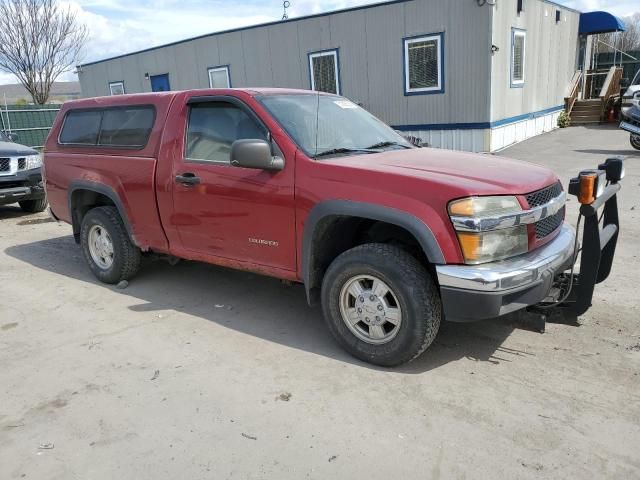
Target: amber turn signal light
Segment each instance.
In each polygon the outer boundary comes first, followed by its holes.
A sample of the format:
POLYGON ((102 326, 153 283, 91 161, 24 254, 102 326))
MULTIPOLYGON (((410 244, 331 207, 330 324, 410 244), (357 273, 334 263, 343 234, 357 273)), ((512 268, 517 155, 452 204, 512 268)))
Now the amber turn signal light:
POLYGON ((570 180, 569 193, 578 197, 579 203, 586 205, 592 204, 604 191, 606 184, 606 173, 601 170, 590 170, 580 172, 579 176, 570 180))
POLYGON ((593 173, 589 173, 591 174, 580 175, 580 189, 578 197, 579 203, 587 205, 593 203, 595 200, 595 186, 597 179, 597 174, 593 173))
POLYGON ((464 257, 466 261, 474 262, 478 260, 480 251, 481 243, 481 239, 480 235, 476 233, 464 232, 458 232, 458 237, 461 249, 464 257))

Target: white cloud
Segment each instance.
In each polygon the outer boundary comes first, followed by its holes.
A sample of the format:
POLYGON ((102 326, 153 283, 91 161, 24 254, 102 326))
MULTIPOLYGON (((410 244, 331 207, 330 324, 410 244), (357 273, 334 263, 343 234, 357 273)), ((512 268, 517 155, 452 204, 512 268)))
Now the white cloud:
POLYGON ((640 3, 636 0, 616 0, 615 2, 610 0, 569 0, 561 2, 567 6, 584 12, 597 11, 605 11, 621 17, 632 15, 633 13, 640 12, 640 3))

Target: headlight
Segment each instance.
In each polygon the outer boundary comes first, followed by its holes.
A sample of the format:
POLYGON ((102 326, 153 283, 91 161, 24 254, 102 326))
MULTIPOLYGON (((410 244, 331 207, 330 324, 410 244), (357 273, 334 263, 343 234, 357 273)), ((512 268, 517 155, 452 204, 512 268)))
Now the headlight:
POLYGON ((472 197, 454 201, 449 204, 449 214, 457 216, 477 217, 484 216, 506 214, 521 211, 521 207, 516 197, 512 196, 495 196, 493 197, 472 197))
MULTIPOLYGON (((526 224, 514 227, 479 232, 457 231, 458 239, 466 264, 477 264, 495 261, 528 252, 528 236, 526 224)), ((522 209, 516 197, 512 196, 495 196, 493 197, 472 197, 454 201, 449 204, 449 213, 451 217, 464 222, 465 217, 472 221, 479 218, 505 215, 520 212, 522 209)))
POLYGON ((42 166, 42 159, 41 155, 31 155, 26 157, 26 169, 33 169, 38 168, 42 166))
POLYGON ((477 233, 473 232, 457 232, 458 237, 461 249, 465 259, 465 263, 472 264, 476 264, 500 260, 527 252, 528 250, 528 237, 526 224, 516 227, 477 233))

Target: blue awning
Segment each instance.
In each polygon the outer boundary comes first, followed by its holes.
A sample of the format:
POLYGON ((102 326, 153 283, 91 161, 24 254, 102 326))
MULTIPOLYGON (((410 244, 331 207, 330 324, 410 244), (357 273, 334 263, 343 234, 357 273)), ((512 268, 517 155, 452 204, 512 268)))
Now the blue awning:
POLYGON ((619 18, 607 12, 601 11, 597 11, 593 12, 583 13, 580 15, 579 28, 579 35, 588 35, 613 32, 621 31, 625 31, 625 26, 623 21, 619 18))

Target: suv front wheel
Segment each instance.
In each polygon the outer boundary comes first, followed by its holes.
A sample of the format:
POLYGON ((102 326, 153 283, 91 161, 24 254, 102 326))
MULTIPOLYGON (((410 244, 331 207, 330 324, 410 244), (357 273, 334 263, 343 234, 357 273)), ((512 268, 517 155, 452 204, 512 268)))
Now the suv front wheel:
POLYGON ((352 355, 367 362, 383 366, 395 366, 415 359, 432 343, 438 331, 441 319, 441 303, 437 288, 427 269, 415 258, 399 247, 386 244, 365 244, 346 251, 335 259, 326 272, 322 287, 322 301, 324 316, 332 335, 352 355))
POLYGON ((81 246, 85 259, 95 276, 102 282, 112 284, 129 279, 135 275, 139 269, 141 257, 140 250, 132 243, 116 208, 111 206, 104 206, 90 209, 84 216, 81 227, 81 246))

